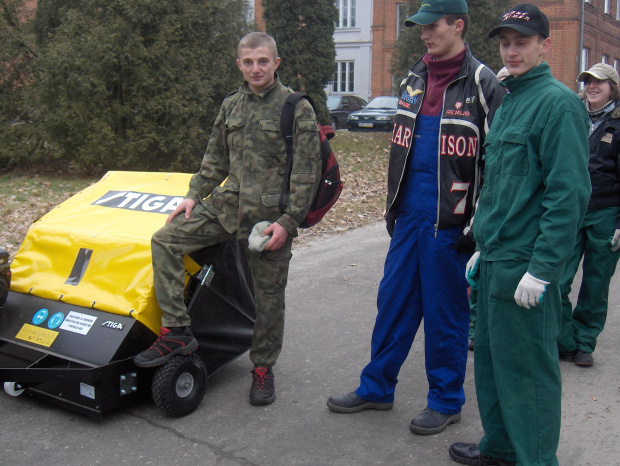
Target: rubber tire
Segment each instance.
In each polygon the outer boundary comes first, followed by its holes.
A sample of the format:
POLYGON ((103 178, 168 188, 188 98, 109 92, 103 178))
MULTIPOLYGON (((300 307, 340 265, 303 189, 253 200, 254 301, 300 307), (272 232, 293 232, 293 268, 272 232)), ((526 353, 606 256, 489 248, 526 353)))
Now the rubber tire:
POLYGON ((338 128, 337 120, 334 118, 332 118, 330 122, 330 124, 335 132, 338 128))
POLYGON ((15 387, 16 383, 14 382, 4 382, 4 391, 10 396, 16 397, 21 395, 24 391, 24 388, 18 389, 15 387))
POLYGON ((157 407, 167 415, 173 417, 179 417, 187 415, 196 409, 202 400, 206 389, 206 382, 207 374, 205 366, 201 358, 194 354, 181 356, 176 356, 157 370, 153 377, 151 389, 153 401, 157 407), (184 388, 190 391, 184 394, 178 390, 177 383, 179 379, 189 381, 184 388))

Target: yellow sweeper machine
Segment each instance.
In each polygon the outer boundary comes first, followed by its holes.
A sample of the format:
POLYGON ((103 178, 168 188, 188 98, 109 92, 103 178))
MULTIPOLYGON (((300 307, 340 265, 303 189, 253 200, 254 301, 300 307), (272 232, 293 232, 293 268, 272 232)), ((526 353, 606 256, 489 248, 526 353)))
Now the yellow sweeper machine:
POLYGON ((169 416, 180 416, 193 412, 204 396, 207 378, 247 351, 251 345, 255 315, 255 302, 247 260, 235 238, 185 257, 186 275, 185 302, 192 321, 192 331, 200 346, 194 354, 176 357, 159 368, 145 369, 134 366, 133 357, 153 343, 160 331, 161 315, 154 293, 150 242, 152 234, 164 224, 167 217, 183 199, 188 189, 191 174, 173 173, 108 172, 101 180, 57 206, 31 226, 11 264, 5 251, 0 251, 0 381, 9 395, 18 396, 25 392, 97 419, 106 411, 130 405, 143 395, 150 394, 158 407, 169 416))

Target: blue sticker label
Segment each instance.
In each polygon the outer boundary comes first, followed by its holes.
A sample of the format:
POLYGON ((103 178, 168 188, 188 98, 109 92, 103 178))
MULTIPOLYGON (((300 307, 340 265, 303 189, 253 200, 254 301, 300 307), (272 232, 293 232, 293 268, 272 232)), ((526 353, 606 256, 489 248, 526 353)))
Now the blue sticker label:
POLYGON ((34 325, 38 325, 44 322, 48 316, 48 309, 43 308, 38 311, 37 312, 32 318, 32 322, 34 325))
POLYGON ((50 318, 47 325, 49 329, 54 329, 58 327, 63 321, 65 316, 62 312, 58 312, 53 315, 50 318))

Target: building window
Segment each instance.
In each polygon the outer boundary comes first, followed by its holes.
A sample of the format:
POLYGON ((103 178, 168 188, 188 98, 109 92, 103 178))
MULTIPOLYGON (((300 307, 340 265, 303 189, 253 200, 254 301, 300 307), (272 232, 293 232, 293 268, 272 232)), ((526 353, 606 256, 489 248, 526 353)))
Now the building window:
POLYGON ((339 11, 339 19, 335 27, 346 28, 354 28, 356 25, 356 0, 336 0, 335 4, 339 11))
POLYGON ((246 19, 249 23, 253 23, 255 19, 255 2, 249 0, 246 4, 246 19))
POLYGON ((620 0, 616 0, 616 20, 619 21, 620 21, 620 0))
MULTIPOLYGON (((589 54, 589 49, 588 49, 584 47, 583 46, 581 54, 580 73, 586 70, 588 70, 589 54)), ((583 81, 578 83, 578 88, 580 91, 584 89, 584 85, 583 81)))
POLYGON ((618 59, 614 59, 614 69, 617 71, 619 71, 619 61, 618 59))
POLYGON ((610 0, 604 0, 604 13, 606 14, 610 14, 610 0))
POLYGON ((334 74, 334 78, 332 84, 332 92, 337 93, 350 93, 354 92, 354 61, 339 61, 337 64, 337 68, 334 74))
MULTIPOLYGON (((402 3, 397 5, 397 17, 396 34, 397 32, 396 38, 400 37, 401 34, 405 28, 404 22, 409 16, 409 3, 402 3)), ((619 1, 620 3, 620 0, 616 0, 619 1)))
POLYGON ((590 0, 584 0, 586 4, 587 3, 592 4, 592 1, 590 0))
POLYGON ((602 56, 602 63, 607 64, 609 64, 609 56, 604 54, 602 56))
POLYGON ((589 49, 583 47, 581 57, 580 72, 584 71, 588 69, 589 57, 589 49))

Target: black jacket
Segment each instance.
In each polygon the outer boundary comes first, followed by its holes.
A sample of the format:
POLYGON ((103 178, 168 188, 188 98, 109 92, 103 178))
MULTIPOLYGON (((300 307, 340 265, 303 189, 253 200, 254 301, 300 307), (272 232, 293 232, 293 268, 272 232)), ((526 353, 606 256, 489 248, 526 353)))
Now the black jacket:
MULTIPOLYGON (((440 186, 438 196, 438 217, 435 228, 440 229, 466 225, 473 215, 473 205, 480 189, 481 179, 481 158, 485 137, 496 109, 500 105, 505 92, 492 71, 476 59, 468 48, 457 78, 445 88, 440 130, 438 165, 440 186)), ((393 135, 388 172, 388 188, 386 212, 386 219, 393 217, 397 209, 400 191, 407 168, 408 159, 411 152, 415 122, 424 96, 427 79, 427 66, 420 60, 410 68, 400 87, 400 97, 393 135)))
MULTIPOLYGON (((589 137, 589 163, 588 168, 592 186, 592 194, 587 208, 595 209, 607 207, 620 206, 620 101, 618 101, 614 110, 605 116, 605 120, 589 137)), ((617 228, 620 228, 620 210, 617 228)))

